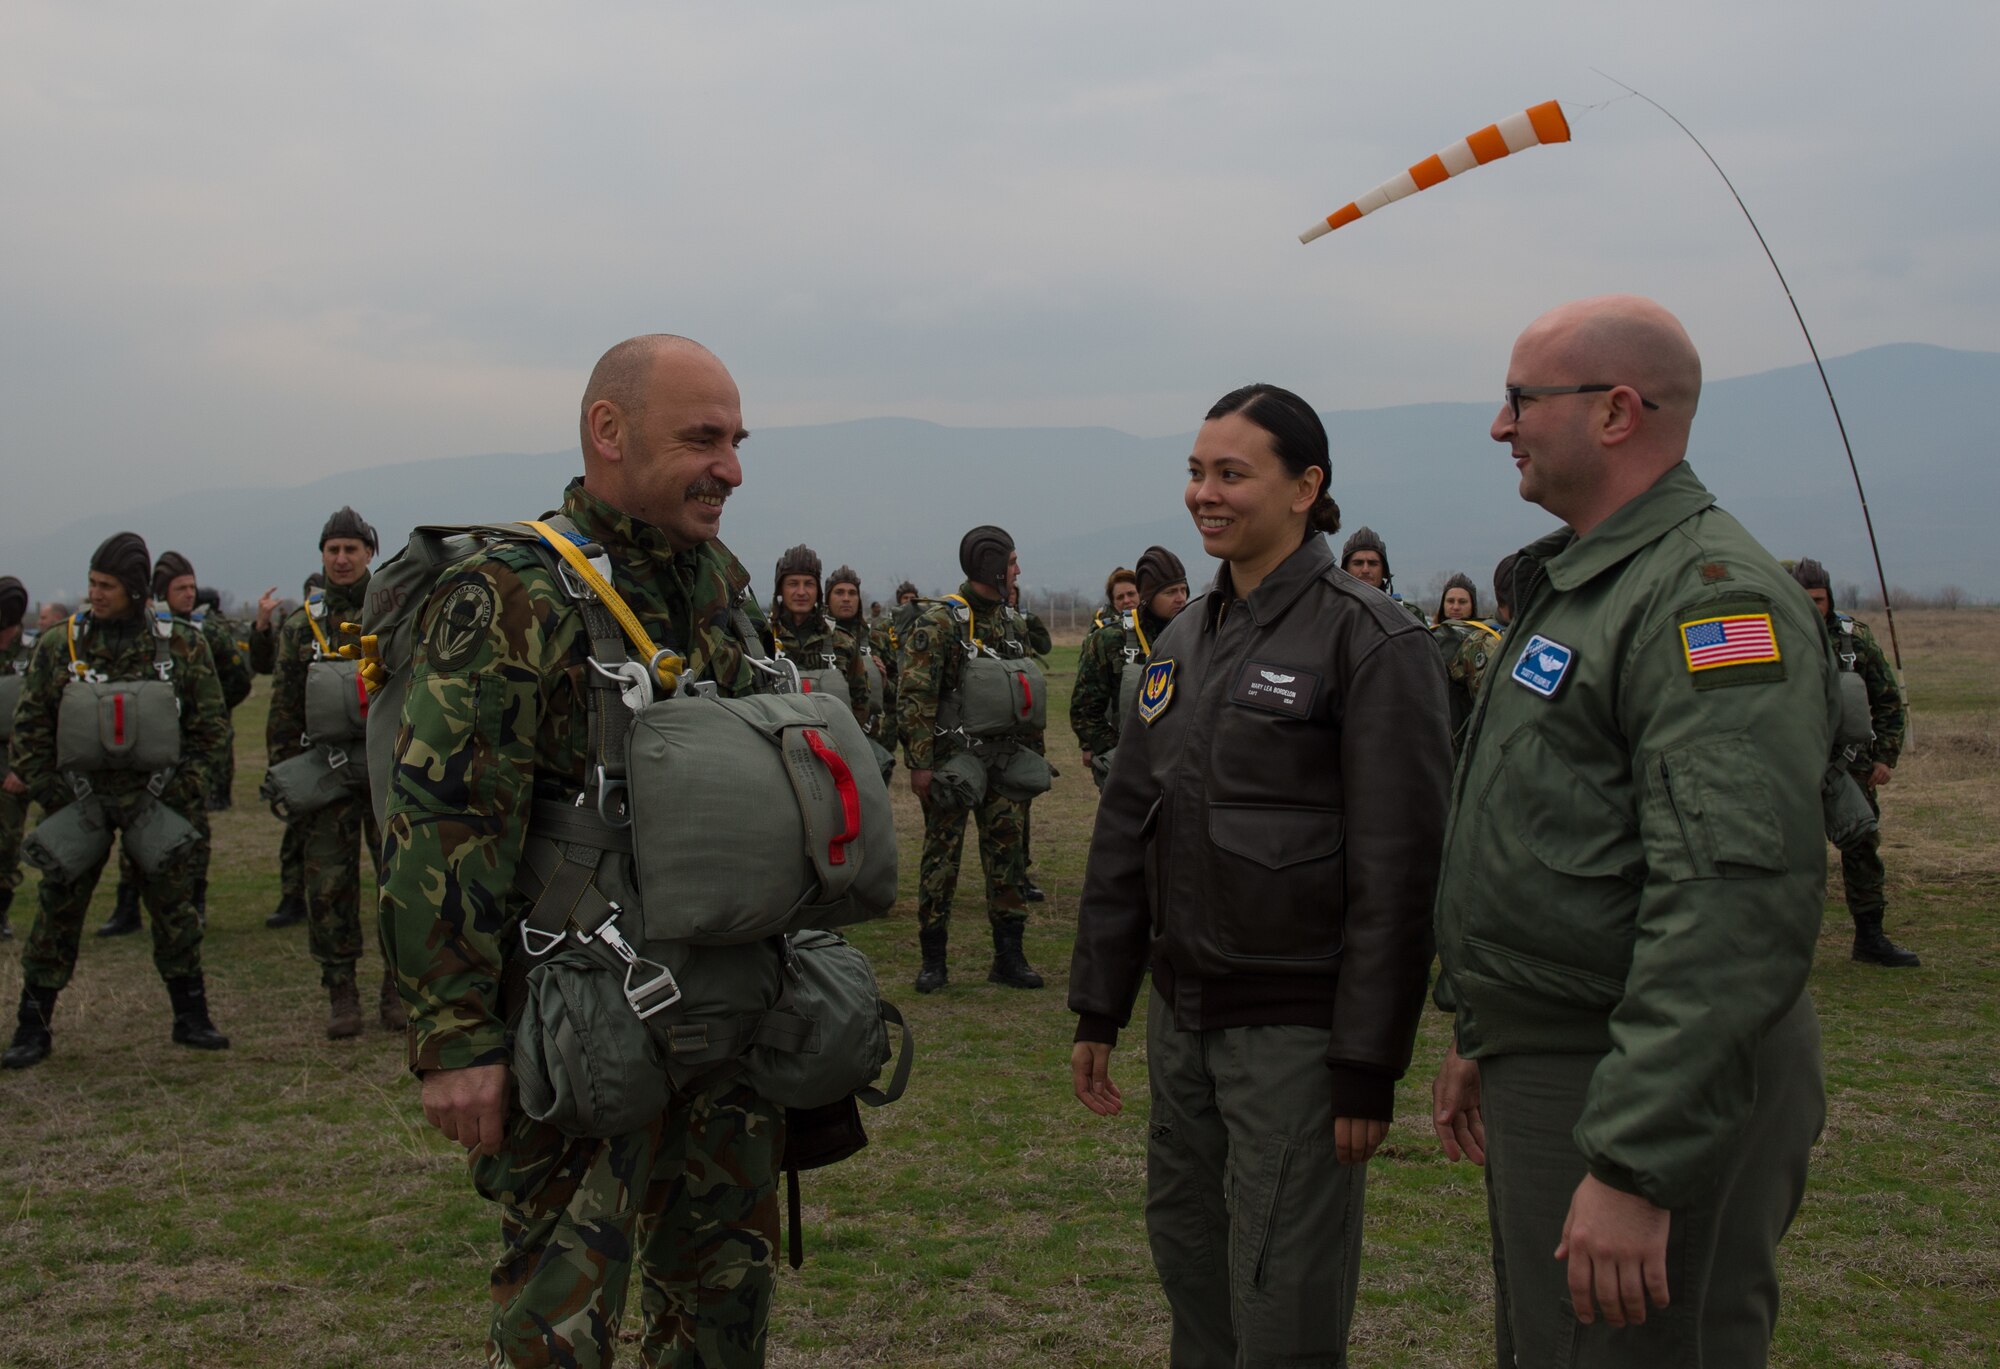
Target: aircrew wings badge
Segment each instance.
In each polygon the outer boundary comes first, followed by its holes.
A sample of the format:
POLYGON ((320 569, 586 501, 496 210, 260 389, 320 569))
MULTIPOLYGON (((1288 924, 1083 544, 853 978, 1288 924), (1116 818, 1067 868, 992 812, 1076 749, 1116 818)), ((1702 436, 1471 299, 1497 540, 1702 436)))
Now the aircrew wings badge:
POLYGON ((1143 722, 1150 725, 1166 710, 1173 696, 1173 679, 1175 663, 1171 658, 1151 663, 1147 666, 1138 695, 1137 712, 1143 722))

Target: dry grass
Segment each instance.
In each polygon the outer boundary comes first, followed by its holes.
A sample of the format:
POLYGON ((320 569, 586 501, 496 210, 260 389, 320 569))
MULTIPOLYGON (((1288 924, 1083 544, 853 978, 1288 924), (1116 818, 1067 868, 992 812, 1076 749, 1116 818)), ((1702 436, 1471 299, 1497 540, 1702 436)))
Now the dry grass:
MULTIPOLYGON (((210 1058, 168 1044, 166 1003, 141 938, 85 942, 77 979, 58 1009, 56 1056, 36 1071, 0 1076, 0 1358, 0 1365, 434 1365, 475 1359, 495 1223, 466 1181, 460 1157, 423 1125, 393 1037, 332 1044, 301 929, 270 933, 260 924, 275 899, 275 822, 253 806, 263 685, 241 714, 239 809, 222 817, 207 959, 216 1016, 235 1049, 210 1058)), ((975 858, 961 881, 949 992, 921 999, 913 993, 917 812, 897 774, 906 899, 893 917, 856 934, 919 1033, 919 1072, 906 1100, 867 1119, 874 1143, 852 1162, 805 1179, 807 1266, 781 1275, 771 1358, 775 1365, 1121 1365, 1164 1361, 1168 1325, 1142 1234, 1144 1038, 1133 1032, 1113 1063, 1129 1106, 1115 1122, 1090 1117, 1068 1097, 1065 973, 1094 795, 1065 729, 1051 733, 1063 779, 1035 808, 1036 852, 1049 902, 1035 912, 1027 949, 1052 986, 1032 995, 990 987, 975 858)), ((1813 983, 1826 1034, 1830 1114, 1804 1211, 1782 1254, 1787 1294, 1776 1365, 1991 1364, 2000 1281, 2000 1186, 1983 1160, 2000 1118, 1996 831, 2000 805, 2000 613, 1902 614, 1918 716, 1916 743, 1884 797, 1893 929, 1925 954, 1923 970, 1890 974, 1851 963, 1839 906, 1831 907, 1813 983)), ((1444 1164, 1425 1126, 1427 1066, 1440 1053, 1444 1022, 1429 1016, 1368 1196, 1367 1256, 1353 1350, 1356 1364, 1452 1366, 1483 1362, 1490 1309, 1482 1192, 1476 1171, 1444 1164)), ((0 995, 11 1004, 19 985, 17 941, 0 946, 0 995)))

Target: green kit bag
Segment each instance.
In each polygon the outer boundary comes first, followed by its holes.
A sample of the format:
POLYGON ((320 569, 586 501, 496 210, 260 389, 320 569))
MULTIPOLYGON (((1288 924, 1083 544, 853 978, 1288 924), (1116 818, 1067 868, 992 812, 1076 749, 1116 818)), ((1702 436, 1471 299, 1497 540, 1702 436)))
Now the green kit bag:
POLYGON ((25 838, 21 847, 22 858, 45 874, 66 883, 79 880, 107 858, 114 834, 99 799, 86 796, 45 817, 25 838))
POLYGON ((989 768, 989 782, 992 789, 1001 796, 1017 802, 1024 802, 1045 793, 1052 787, 1053 773, 1045 757, 1024 745, 1016 745, 1009 748, 1006 754, 995 758, 989 768))
POLYGON ((663 1113, 672 1095, 661 1043, 625 996, 627 966, 599 940, 584 942, 571 938, 564 947, 528 971, 523 1011, 514 1031, 512 1069, 521 1107, 530 1117, 547 1123, 569 1135, 608 1138, 634 1131, 663 1113))
POLYGON ((813 929, 788 938, 783 993, 744 1055, 743 1076, 764 1098, 790 1108, 819 1108, 855 1095, 877 1107, 896 1100, 904 1093, 913 1061, 913 1038, 898 1008, 880 998, 879 987, 865 954, 834 933, 813 929), (873 1087, 891 1053, 888 1026, 900 1029, 896 1066, 886 1088, 873 1087))
POLYGON ((951 811, 969 810, 978 806, 984 799, 988 785, 988 767, 978 756, 960 748, 937 763, 932 772, 931 801, 951 811))
POLYGON ((65 685, 59 705, 57 733, 57 769, 64 771, 160 771, 178 763, 181 753, 179 703, 172 682, 157 680, 95 681, 73 680, 65 685))
POLYGON ((629 799, 639 886, 644 894, 645 940, 715 945, 753 941, 805 927, 835 926, 884 915, 896 899, 897 855, 889 797, 868 742, 847 705, 830 694, 775 694, 726 699, 703 693, 683 692, 648 705, 636 716, 627 743, 629 799))
POLYGON ((121 829, 122 848, 141 872, 149 876, 158 875, 174 860, 191 849, 200 840, 200 833, 186 817, 154 796, 148 795, 134 815, 121 829))
POLYGON ((318 743, 307 750, 274 765, 266 773, 258 793, 280 820, 289 821, 314 813, 367 789, 368 771, 360 752, 318 743))

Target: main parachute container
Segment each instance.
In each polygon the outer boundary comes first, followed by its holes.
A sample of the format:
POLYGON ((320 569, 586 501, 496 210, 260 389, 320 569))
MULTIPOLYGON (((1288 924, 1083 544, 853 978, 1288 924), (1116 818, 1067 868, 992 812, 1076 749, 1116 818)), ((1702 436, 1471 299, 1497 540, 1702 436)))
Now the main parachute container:
POLYGON ((1558 102, 1552 100, 1532 107, 1494 123, 1417 164, 1326 217, 1299 235, 1300 243, 1308 243, 1390 203, 1513 153, 1542 144, 1570 141, 1571 130, 1558 102))

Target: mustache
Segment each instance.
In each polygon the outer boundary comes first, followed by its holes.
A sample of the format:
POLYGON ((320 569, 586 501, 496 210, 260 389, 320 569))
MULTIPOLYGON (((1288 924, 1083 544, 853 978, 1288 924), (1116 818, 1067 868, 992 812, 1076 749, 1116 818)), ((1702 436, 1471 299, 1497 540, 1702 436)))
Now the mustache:
POLYGON ((730 487, 711 476, 703 476, 690 484, 685 491, 685 498, 692 499, 712 497, 726 501, 731 492, 730 487))

